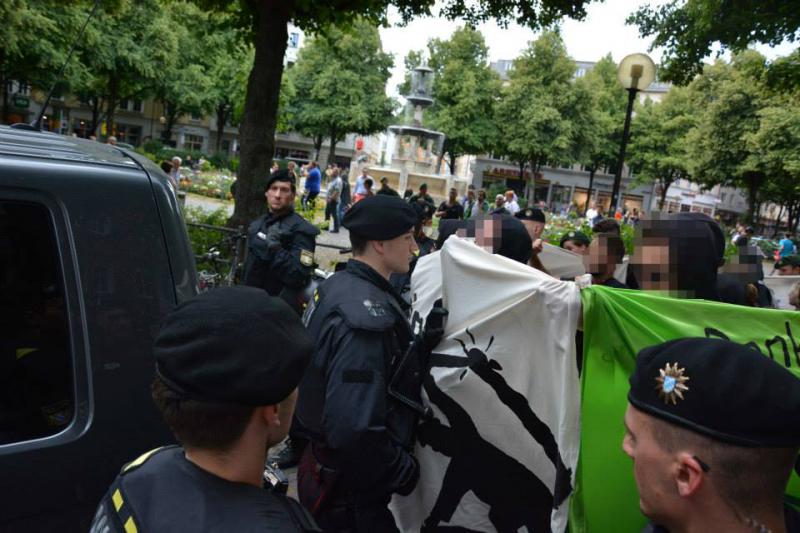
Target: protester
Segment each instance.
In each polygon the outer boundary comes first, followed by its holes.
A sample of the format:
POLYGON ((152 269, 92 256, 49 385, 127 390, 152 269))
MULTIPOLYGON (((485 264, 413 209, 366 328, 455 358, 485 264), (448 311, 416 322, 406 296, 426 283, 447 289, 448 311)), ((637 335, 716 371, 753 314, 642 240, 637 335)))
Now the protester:
POLYGON ((445 219, 454 219, 459 220, 464 218, 464 208, 457 200, 457 191, 455 188, 451 188, 449 192, 449 196, 447 201, 441 203, 435 214, 435 216, 445 219))
POLYGON ((171 160, 172 164, 172 168, 169 174, 170 179, 173 184, 179 184, 181 179, 181 170, 182 160, 179 156, 174 156, 171 160))
POLYGON ((349 209, 352 204, 351 192, 348 173, 345 169, 341 175, 342 181, 342 189, 339 202, 337 208, 338 209, 340 225, 345 212, 349 209))
POLYGON ((403 198, 403 200, 410 202, 411 197, 414 195, 413 190, 414 189, 408 188, 404 191, 403 198))
POLYGON ((616 219, 610 218, 601 218, 593 224, 592 229, 592 233, 611 233, 620 236, 621 232, 619 223, 616 219))
POLYGON ((515 192, 513 190, 509 190, 505 192, 505 202, 504 207, 509 215, 514 215, 520 210, 520 206, 518 205, 515 192))
POLYGON ((779 242, 779 256, 781 259, 790 255, 794 255, 796 252, 796 247, 791 239, 791 234, 787 232, 779 242))
POLYGON ((637 355, 635 371, 630 378, 629 404, 625 417, 624 452, 631 457, 642 513, 653 522, 645 531, 653 532, 702 531, 800 531, 800 512, 784 503, 784 493, 800 447, 800 381, 778 363, 749 347, 718 339, 686 338, 671 341, 644 349, 637 355))
POLYGON ((491 210, 491 206, 486 197, 486 191, 483 189, 479 189, 477 195, 476 207, 472 214, 472 218, 476 218, 481 217, 485 215, 490 214, 491 210))
POLYGON ((589 223, 593 225, 602 217, 596 208, 596 204, 593 200, 589 205, 589 207, 585 213, 585 217, 589 222, 589 223))
POLYGON ((399 193, 395 190, 389 186, 389 182, 388 178, 384 176, 380 178, 381 187, 376 194, 379 194, 399 197, 399 193))
POLYGON ((332 233, 338 233, 340 224, 339 213, 340 213, 339 204, 341 197, 341 193, 343 185, 343 181, 339 175, 338 167, 332 170, 332 178, 328 185, 326 193, 326 200, 325 221, 332 219, 333 229, 329 231, 332 233))
POLYGON ((428 204, 435 209, 435 205, 433 199, 428 193, 428 187, 426 183, 422 183, 419 187, 419 193, 412 195, 409 199, 409 203, 414 204, 414 203, 423 202, 428 204))
POLYGON ((278 492, 262 488, 266 450, 287 435, 295 405, 297 389, 314 347, 298 317, 281 301, 260 290, 247 287, 229 287, 208 291, 182 303, 164 319, 154 347, 156 374, 152 387, 153 401, 180 445, 156 448, 123 467, 99 505, 90 529, 94 532, 147 532, 220 531, 319 531, 310 515, 295 501, 278 492))
POLYGON ((588 252, 584 259, 587 273, 592 274, 592 285, 602 285, 614 288, 628 288, 628 286, 615 279, 614 275, 618 265, 622 263, 625 252, 625 247, 621 237, 612 233, 595 233, 591 243, 588 248, 588 252))
POLYGON ((588 248, 591 240, 585 233, 578 231, 571 231, 562 236, 559 245, 560 247, 575 253, 582 255, 588 255, 588 248))
POLYGON ((490 212, 490 214, 495 215, 505 215, 509 214, 508 210, 505 207, 506 200, 504 194, 497 194, 495 198, 495 202, 494 207, 490 212))
POLYGON ((460 202, 465 209, 466 212, 466 205, 470 197, 470 192, 472 192, 472 197, 474 200, 475 196, 476 189, 474 184, 470 183, 467 187, 467 190, 463 197, 460 200, 460 202))
POLYGON ((305 193, 301 202, 303 209, 308 209, 310 204, 312 209, 314 208, 316 199, 319 194, 321 186, 321 174, 316 161, 311 161, 309 164, 309 169, 307 172, 305 183, 305 193))
POLYGON ((469 219, 473 217, 477 210, 476 195, 474 188, 475 187, 469 186, 473 188, 468 189, 466 196, 463 203, 464 216, 462 217, 465 219, 469 219))
POLYGON ((387 280, 392 273, 405 273, 416 247, 412 231, 418 216, 411 206, 398 198, 380 195, 356 203, 345 216, 343 224, 350 232, 353 255, 345 270, 334 274, 321 285, 305 318, 316 348, 311 364, 301 384, 296 416, 297 427, 311 442, 304 453, 298 474, 298 485, 301 502, 314 514, 323 529, 333 531, 398 531, 387 505, 393 493, 410 494, 419 478, 419 465, 411 453, 418 414, 389 395, 388 383, 396 381, 400 394, 419 403, 421 394, 420 367, 413 365, 403 367, 399 376, 390 375, 387 362, 408 349, 412 333, 405 312, 407 305, 396 293, 387 280))
POLYGON ((268 180, 265 195, 270 212, 252 222, 248 230, 248 255, 244 269, 243 284, 262 288, 272 296, 280 296, 299 314, 302 310, 302 290, 309 282, 314 263, 315 238, 320 231, 293 210, 296 193, 296 184, 286 169, 272 174, 268 180))

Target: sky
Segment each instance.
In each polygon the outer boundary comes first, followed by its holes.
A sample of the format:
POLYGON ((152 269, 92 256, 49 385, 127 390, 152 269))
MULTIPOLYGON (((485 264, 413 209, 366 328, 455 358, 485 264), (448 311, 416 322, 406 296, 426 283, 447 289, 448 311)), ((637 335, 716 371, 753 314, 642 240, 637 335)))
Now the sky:
MULTIPOLYGON (((639 38, 637 26, 625 25, 625 19, 641 5, 663 5, 667 0, 606 0, 602 3, 591 3, 587 8, 587 16, 582 22, 566 19, 560 24, 562 37, 572 59, 580 61, 597 61, 609 52, 617 62, 630 53, 647 52, 658 65, 661 58, 661 50, 648 51, 651 40, 639 38)), ((430 17, 415 19, 404 27, 394 26, 380 30, 384 51, 394 54, 395 65, 386 91, 391 95, 397 95, 397 86, 403 81, 404 73, 403 59, 409 51, 423 49, 431 38, 448 38, 461 23, 440 18, 430 17)), ((491 21, 477 27, 483 34, 489 47, 490 60, 513 59, 538 35, 531 30, 512 23, 506 30, 491 21)), ((790 53, 796 45, 787 43, 772 49, 765 46, 756 47, 770 59, 790 53)), ((390 21, 400 21, 398 13, 390 11, 390 21)))

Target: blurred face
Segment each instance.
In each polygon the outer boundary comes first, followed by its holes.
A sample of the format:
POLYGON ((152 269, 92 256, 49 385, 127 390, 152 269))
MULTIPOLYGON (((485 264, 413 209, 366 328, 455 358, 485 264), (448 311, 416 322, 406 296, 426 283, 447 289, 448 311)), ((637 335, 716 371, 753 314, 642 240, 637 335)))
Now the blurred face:
POLYGON ((481 203, 482 202, 486 200, 486 195, 484 191, 480 191, 478 194, 478 199, 481 203))
POLYGON ((493 253, 500 248, 502 233, 502 220, 498 217, 497 219, 493 218, 488 218, 477 222, 475 229, 475 243, 489 253, 493 253))
POLYGON ((290 182, 280 181, 274 181, 265 194, 269 207, 270 211, 279 213, 288 210, 293 206, 295 198, 295 194, 292 190, 290 182))
POLYGON ((606 239, 601 238, 597 238, 592 241, 587 250, 587 254, 584 258, 584 265, 587 272, 593 275, 604 275, 613 273, 615 265, 609 257, 607 243, 606 239))
POLYGON ((469 190, 467 194, 468 200, 470 201, 474 201, 475 199, 475 193, 473 190, 469 190))
POLYGON ((390 272, 401 274, 407 273, 409 269, 411 259, 418 248, 413 233, 413 228, 409 231, 391 240, 381 241, 383 252, 382 256, 384 264, 390 272))
POLYGON ((578 244, 573 241, 569 240, 564 242, 563 248, 572 252, 582 255, 588 255, 588 246, 583 244, 578 244))
POLYGON ((533 241, 540 239, 544 229, 545 224, 537 221, 526 220, 522 220, 522 222, 528 232, 529 235, 533 241))
POLYGON ((496 201, 496 207, 501 207, 504 205, 505 201, 504 197, 502 195, 498 195, 496 198, 495 203, 496 201))
POLYGON ((456 189, 452 188, 454 189, 450 189, 449 194, 449 198, 451 202, 455 202, 457 197, 457 193, 456 189))
POLYGON ((677 281, 671 284, 670 275, 670 267, 669 240, 665 238, 648 238, 635 245, 631 261, 637 281, 643 290, 668 290, 677 288, 677 281))
POLYGON ((634 475, 640 498, 640 508, 643 514, 657 523, 668 523, 673 521, 668 518, 670 513, 675 513, 675 498, 677 494, 671 473, 673 463, 671 455, 662 449, 655 437, 649 416, 629 405, 624 418, 625 434, 622 444, 622 449, 633 461, 634 475))

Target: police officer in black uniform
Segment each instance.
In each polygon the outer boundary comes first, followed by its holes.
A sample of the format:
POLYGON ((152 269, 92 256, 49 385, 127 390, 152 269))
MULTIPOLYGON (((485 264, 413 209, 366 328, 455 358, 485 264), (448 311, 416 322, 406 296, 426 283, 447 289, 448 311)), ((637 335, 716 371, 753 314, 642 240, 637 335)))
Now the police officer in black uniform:
POLYGON ((302 383, 295 420, 297 431, 304 434, 311 442, 304 452, 298 472, 298 488, 301 501, 326 531, 389 532, 398 530, 387 506, 393 493, 409 494, 419 478, 419 465, 411 453, 419 414, 399 400, 397 396, 419 403, 421 388, 421 364, 415 355, 412 364, 405 364, 413 335, 407 318, 408 306, 387 281, 391 273, 405 273, 417 246, 412 235, 417 216, 413 208, 398 197, 377 195, 354 204, 342 223, 350 232, 353 256, 344 270, 335 274, 320 286, 304 318, 309 332, 316 344, 316 350, 302 383))
POLYGON ((646 348, 638 354, 635 371, 630 379, 629 406, 625 416, 625 436, 622 448, 633 460, 641 510, 652 522, 644 531, 650 533, 686 531, 765 532, 771 531, 800 532, 800 511, 784 504, 784 496, 791 471, 798 467, 800 440, 800 380, 783 366, 783 358, 772 358, 751 347, 720 339, 683 338, 646 348))
POLYGON ((248 256, 244 271, 243 284, 262 288, 271 295, 282 297, 299 314, 303 313, 302 290, 309 282, 314 263, 315 239, 320 231, 294 211, 296 191, 295 177, 286 170, 278 170, 270 175, 265 194, 269 209, 269 213, 260 217, 251 223, 248 232, 248 256))
POLYGON ((179 305, 165 320, 155 342, 156 376, 152 388, 153 400, 181 446, 167 446, 150 451, 124 467, 100 504, 91 527, 91 533, 120 532, 200 532, 225 531, 248 532, 289 532, 320 531, 308 513, 296 501, 262 486, 267 448, 279 442, 287 433, 297 396, 296 390, 314 348, 301 322, 285 302, 258 289, 242 286, 217 289, 197 296, 179 305))

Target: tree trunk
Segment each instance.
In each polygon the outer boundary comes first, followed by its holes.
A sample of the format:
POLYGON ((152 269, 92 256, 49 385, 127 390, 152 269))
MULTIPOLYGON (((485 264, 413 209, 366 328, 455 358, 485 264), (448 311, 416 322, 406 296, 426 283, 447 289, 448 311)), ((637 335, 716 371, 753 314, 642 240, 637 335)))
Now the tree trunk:
POLYGON ((254 63, 249 76, 244 110, 240 127, 240 160, 234 212, 228 223, 230 227, 244 226, 263 212, 265 182, 274 153, 274 137, 276 128, 281 79, 283 72, 283 61, 288 39, 287 27, 291 3, 278 0, 262 0, 252 3, 254 11, 253 41, 255 52, 254 63))
POLYGON ((118 81, 116 76, 112 75, 110 80, 109 89, 109 95, 106 104, 106 138, 114 135, 115 117, 115 110, 118 103, 118 81))
POLYGON ((659 182, 661 188, 658 206, 659 206, 659 211, 663 211, 667 193, 670 186, 673 180, 660 179, 659 182))
POLYGON ((5 65, 6 53, 4 49, 0 49, 0 90, 2 90, 2 100, 0 103, 0 122, 7 123, 8 111, 9 106, 8 103, 8 90, 5 72, 5 65))
POLYGON ((758 222, 756 219, 757 213, 757 194, 760 183, 761 180, 755 175, 750 175, 746 176, 748 208, 747 219, 750 225, 757 226, 758 222))
POLYGON ((592 165, 589 170, 590 171, 589 178, 589 182, 587 194, 587 198, 585 203, 582 215, 585 216, 587 211, 590 206, 593 184, 595 174, 597 169, 596 165, 592 165))
POLYGON ((225 125, 227 121, 229 110, 228 105, 224 103, 217 106, 216 113, 217 135, 215 150, 216 155, 220 153, 224 134, 225 125))
MULTIPOLYGON (((781 220, 784 210, 786 206, 784 204, 780 204, 778 214, 776 218, 775 227, 773 234, 773 238, 779 230, 781 224, 781 220)), ((790 208, 788 216, 790 223, 792 213, 790 208)))
POLYGON ((313 143, 314 153, 311 159, 313 161, 318 161, 321 151, 322 146, 324 142, 325 137, 321 134, 313 137, 313 143))
POLYGON ((337 137, 337 133, 335 128, 332 128, 330 134, 330 148, 328 156, 327 163, 329 165, 335 164, 336 160, 335 159, 336 150, 336 146, 338 142, 337 137))
POLYGON ((450 165, 450 175, 451 175, 455 176, 456 172, 455 173, 456 165, 456 160, 458 156, 455 154, 448 152, 450 165))

